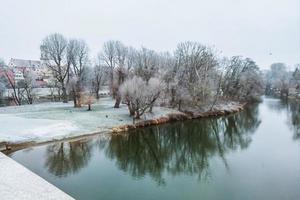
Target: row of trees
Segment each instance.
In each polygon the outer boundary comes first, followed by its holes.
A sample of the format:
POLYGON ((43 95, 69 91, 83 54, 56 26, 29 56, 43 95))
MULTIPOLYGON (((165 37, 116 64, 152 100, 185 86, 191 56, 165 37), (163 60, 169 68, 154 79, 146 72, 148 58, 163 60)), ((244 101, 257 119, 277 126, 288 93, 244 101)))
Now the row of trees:
POLYGON ((54 34, 46 37, 42 42, 40 47, 41 53, 41 59, 47 66, 52 73, 54 78, 58 85, 61 89, 63 102, 68 102, 68 89, 70 94, 73 98, 75 108, 76 107, 81 107, 82 101, 82 94, 84 91, 84 87, 88 85, 87 83, 89 80, 88 68, 90 65, 89 60, 88 47, 86 43, 82 40, 72 39, 68 40, 63 36, 59 34, 54 34))
POLYGON ((41 53, 41 59, 52 73, 55 80, 55 84, 61 91, 61 95, 63 102, 67 102, 72 97, 75 107, 80 107, 83 103, 91 104, 94 97, 98 99, 101 86, 108 84, 111 96, 115 99, 115 108, 119 108, 121 102, 127 104, 131 117, 139 118, 144 113, 152 110, 153 105, 158 104, 166 106, 176 107, 180 110, 197 109, 213 109, 214 105, 220 100, 229 100, 247 101, 256 99, 261 95, 264 87, 261 74, 255 62, 249 58, 244 58, 240 56, 236 56, 231 58, 219 58, 216 50, 208 46, 203 45, 197 42, 185 42, 178 44, 174 53, 166 52, 161 53, 148 49, 144 47, 137 49, 125 45, 119 41, 109 41, 105 43, 95 60, 91 61, 89 54, 89 48, 84 40, 76 39, 67 39, 63 35, 55 33, 48 36, 43 40, 40 47, 41 53))
POLYGON ((176 51, 172 54, 168 52, 162 53, 158 53, 147 48, 135 49, 131 47, 125 47, 121 42, 115 41, 110 41, 104 44, 103 51, 99 55, 99 59, 109 70, 109 83, 113 97, 116 99, 115 107, 118 108, 122 98, 128 106, 130 114, 138 118, 146 111, 151 111, 154 104, 158 102, 162 105, 177 107, 179 110, 196 109, 207 107, 211 109, 219 99, 229 99, 247 101, 256 99, 262 94, 264 86, 261 74, 255 62, 249 58, 245 58, 238 56, 220 59, 214 49, 196 42, 186 42, 178 44, 176 51))
POLYGON ((273 63, 270 67, 270 69, 266 72, 265 76, 266 88, 266 94, 269 95, 275 95, 283 97, 287 97, 291 95, 299 96, 300 92, 300 64, 296 65, 294 71, 288 69, 288 67, 283 63, 273 63))

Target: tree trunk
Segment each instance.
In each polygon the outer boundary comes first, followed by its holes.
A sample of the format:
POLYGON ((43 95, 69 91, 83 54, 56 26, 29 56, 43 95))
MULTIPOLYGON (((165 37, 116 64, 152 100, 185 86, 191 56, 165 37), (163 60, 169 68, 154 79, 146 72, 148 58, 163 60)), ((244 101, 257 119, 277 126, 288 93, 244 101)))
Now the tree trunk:
POLYGON ((99 90, 97 90, 96 95, 96 99, 99 100, 100 99, 99 90))
POLYGON ((136 115, 135 114, 135 119, 140 119, 140 113, 138 109, 137 110, 135 113, 136 115))
POLYGON ((179 100, 178 105, 178 110, 181 111, 181 100, 179 100))
POLYGON ((152 113, 153 109, 153 105, 151 105, 149 109, 149 112, 152 113))
POLYGON ((176 99, 176 90, 172 87, 170 90, 171 95, 170 104, 172 107, 176 107, 176 101, 175 103, 176 99))
POLYGON ((113 69, 111 69, 111 70, 110 74, 111 72, 110 77, 110 96, 111 94, 114 99, 115 97, 114 91, 113 80, 114 80, 113 69))
POLYGON ((91 104, 88 104, 88 111, 91 111, 91 104))
POLYGON ((77 106, 77 101, 76 96, 74 90, 73 92, 73 99, 75 109, 77 106))
POLYGON ((121 97, 120 94, 118 94, 116 95, 116 99, 115 103, 114 108, 119 108, 120 106, 121 101, 121 97))
POLYGON ((63 103, 68 103, 68 101, 67 92, 65 87, 63 83, 62 85, 62 93, 63 103))

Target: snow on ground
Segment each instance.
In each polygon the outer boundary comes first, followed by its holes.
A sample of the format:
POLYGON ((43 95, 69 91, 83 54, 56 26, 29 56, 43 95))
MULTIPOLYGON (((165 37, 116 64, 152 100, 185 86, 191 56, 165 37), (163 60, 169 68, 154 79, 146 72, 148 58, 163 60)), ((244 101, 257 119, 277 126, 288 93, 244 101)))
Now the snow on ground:
MULTIPOLYGON (((4 107, 0 108, 0 141, 12 142, 16 143, 20 142, 35 141, 39 142, 48 141, 55 139, 60 139, 87 134, 95 132, 106 131, 113 127, 126 124, 132 124, 132 119, 128 113, 127 105, 121 105, 119 109, 113 108, 115 102, 109 97, 101 98, 96 104, 92 105, 92 111, 87 111, 87 107, 78 108, 74 108, 72 101, 66 104, 59 102, 44 103, 31 105, 4 107)), ((177 111, 168 108, 156 107, 153 110, 153 114, 147 114, 141 118, 144 119, 149 119, 158 118, 177 111)))

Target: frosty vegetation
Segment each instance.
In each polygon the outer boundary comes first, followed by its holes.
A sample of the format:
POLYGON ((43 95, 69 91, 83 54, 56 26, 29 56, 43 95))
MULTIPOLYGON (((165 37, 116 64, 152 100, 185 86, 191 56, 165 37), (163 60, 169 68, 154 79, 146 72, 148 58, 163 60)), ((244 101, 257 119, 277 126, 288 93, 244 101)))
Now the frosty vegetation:
POLYGON ((139 119, 141 115, 142 115, 147 111, 152 111, 152 108, 156 100, 159 98, 160 94, 164 88, 164 83, 160 80, 157 78, 149 78, 148 82, 137 76, 135 76, 131 79, 127 79, 120 87, 120 94, 126 104, 127 104, 129 112, 131 116, 135 116, 135 118, 139 119))
POLYGON ((265 76, 266 88, 266 94, 271 95, 286 97, 290 96, 299 97, 300 95, 300 64, 295 65, 295 70, 289 70, 285 63, 275 63, 271 65, 270 70, 268 70, 265 76))
MULTIPOLYGON (((178 44, 174 52, 158 52, 144 47, 137 49, 125 45, 119 41, 107 41, 100 50, 97 58, 91 59, 89 53, 89 49, 85 41, 81 39, 69 39, 57 33, 46 36, 42 41, 40 47, 42 61, 54 75, 53 83, 47 87, 59 90, 60 100, 64 102, 73 101, 76 108, 87 104, 90 110, 94 100, 100 98, 99 92, 103 86, 109 86, 110 95, 115 99, 114 107, 118 109, 121 103, 127 104, 130 115, 138 120, 145 112, 151 112, 154 105, 176 108, 181 111, 196 110, 207 108, 212 109, 220 101, 249 101, 258 100, 264 91, 263 76, 255 62, 251 59, 238 56, 227 58, 220 57, 215 49, 197 42, 183 42, 178 44)), ((34 100, 34 95, 32 91, 34 84, 34 77, 24 72, 25 81, 17 84, 7 76, 6 82, 2 81, 0 85, 0 94, 5 86, 13 89, 13 98, 19 106, 23 97, 30 105, 34 100)))

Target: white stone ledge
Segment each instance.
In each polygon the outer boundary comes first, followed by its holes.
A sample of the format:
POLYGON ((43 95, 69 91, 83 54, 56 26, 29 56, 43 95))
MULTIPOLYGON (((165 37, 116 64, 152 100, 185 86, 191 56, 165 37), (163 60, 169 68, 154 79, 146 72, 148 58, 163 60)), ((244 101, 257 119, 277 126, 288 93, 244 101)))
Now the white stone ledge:
POLYGON ((74 200, 73 198, 45 180, 39 176, 32 172, 26 168, 0 152, 0 199, 11 200, 74 200))

